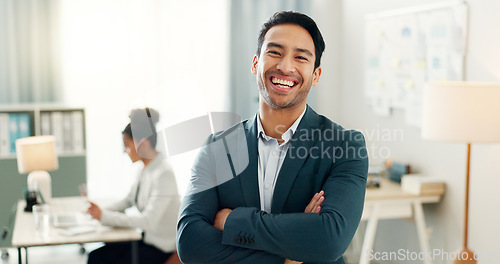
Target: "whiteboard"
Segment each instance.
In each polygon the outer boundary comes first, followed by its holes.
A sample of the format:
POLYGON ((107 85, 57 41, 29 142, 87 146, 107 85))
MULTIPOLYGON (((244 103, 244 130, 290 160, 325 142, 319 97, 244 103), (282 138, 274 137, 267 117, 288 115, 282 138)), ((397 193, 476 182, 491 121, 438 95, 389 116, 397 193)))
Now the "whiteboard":
POLYGON ((366 16, 365 35, 365 94, 375 114, 382 116, 389 116, 392 109, 402 109, 405 113, 405 121, 409 124, 420 128, 421 122, 422 92, 424 83, 430 81, 459 81, 464 80, 465 75, 464 71, 468 29, 468 7, 465 1, 448 1, 434 4, 382 12, 366 16))

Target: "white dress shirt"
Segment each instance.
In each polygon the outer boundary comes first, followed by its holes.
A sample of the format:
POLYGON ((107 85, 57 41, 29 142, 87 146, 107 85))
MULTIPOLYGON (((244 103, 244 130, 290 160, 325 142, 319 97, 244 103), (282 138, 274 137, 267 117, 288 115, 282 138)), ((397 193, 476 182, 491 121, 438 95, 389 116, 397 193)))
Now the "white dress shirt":
POLYGON ((302 113, 285 133, 283 133, 281 138, 285 141, 279 144, 277 139, 267 136, 264 131, 259 115, 257 116, 258 134, 257 132, 258 142, 258 178, 261 209, 262 210, 270 214, 274 190, 280 169, 286 156, 290 141, 294 134, 301 120, 305 113, 306 108, 302 113))
POLYGON ((134 227, 142 229, 145 232, 144 243, 152 245, 165 252, 173 252, 176 248, 176 226, 178 211, 180 206, 180 202, 175 177, 172 169, 165 158, 158 154, 141 172, 132 187, 126 198, 108 207, 102 211, 101 222, 104 225, 126 227, 134 227), (130 216, 123 213, 124 210, 135 205, 141 213, 138 215, 130 216))

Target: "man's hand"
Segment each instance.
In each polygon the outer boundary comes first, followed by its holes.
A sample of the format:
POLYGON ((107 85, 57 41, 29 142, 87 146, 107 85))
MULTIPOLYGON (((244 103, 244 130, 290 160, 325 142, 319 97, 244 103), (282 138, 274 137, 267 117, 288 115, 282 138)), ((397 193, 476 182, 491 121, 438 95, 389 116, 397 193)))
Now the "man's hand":
POLYGON ((225 208, 221 210, 216 214, 214 222, 214 227, 222 231, 224 230, 224 225, 228 216, 232 211, 231 209, 225 208))
POLYGON ((289 260, 290 259, 285 259, 285 260, 284 264, 301 264, 304 262, 300 262, 289 260))
POLYGON ((95 204, 91 202, 89 202, 90 204, 90 206, 87 211, 87 214, 89 214, 95 219, 100 220, 102 215, 102 212, 98 205, 95 204))
POLYGON ((304 211, 306 213, 319 213, 321 210, 321 206, 325 199, 324 196, 324 191, 320 191, 320 192, 315 194, 308 205, 307 206, 304 211))

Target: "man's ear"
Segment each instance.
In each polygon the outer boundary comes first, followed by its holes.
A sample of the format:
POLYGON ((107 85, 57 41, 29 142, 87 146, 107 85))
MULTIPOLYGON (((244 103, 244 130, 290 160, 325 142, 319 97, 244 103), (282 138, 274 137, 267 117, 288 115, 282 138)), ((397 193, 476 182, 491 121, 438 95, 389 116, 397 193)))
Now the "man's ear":
POLYGON ((254 55, 253 59, 252 64, 251 70, 252 74, 256 75, 257 73, 257 69, 258 61, 259 59, 257 55, 254 55))
POLYGON ((321 67, 317 67, 314 71, 313 73, 313 77, 312 86, 316 86, 318 84, 322 70, 321 67))

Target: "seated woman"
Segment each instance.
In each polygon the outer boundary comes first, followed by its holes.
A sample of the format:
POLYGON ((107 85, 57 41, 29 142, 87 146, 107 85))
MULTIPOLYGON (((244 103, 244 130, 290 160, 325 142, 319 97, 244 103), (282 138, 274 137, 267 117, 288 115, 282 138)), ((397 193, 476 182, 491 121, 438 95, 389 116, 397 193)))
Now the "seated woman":
MULTIPOLYGON (((159 119, 159 113, 155 110, 148 108, 144 109, 133 109, 130 115, 131 122, 127 125, 122 133, 125 151, 133 162, 142 161, 144 166, 129 193, 124 199, 105 209, 102 209, 92 202, 87 212, 104 225, 122 227, 133 227, 143 229, 143 240, 139 242, 138 250, 139 258, 139 263, 159 264, 177 258, 176 250, 176 222, 180 204, 176 182, 173 171, 165 158, 156 151, 157 135, 155 125, 159 119), (137 216, 129 216, 123 213, 124 210, 135 205, 141 213, 137 216)), ((131 244, 125 243, 109 243, 89 253, 88 264, 107 263, 131 263, 131 244)))

